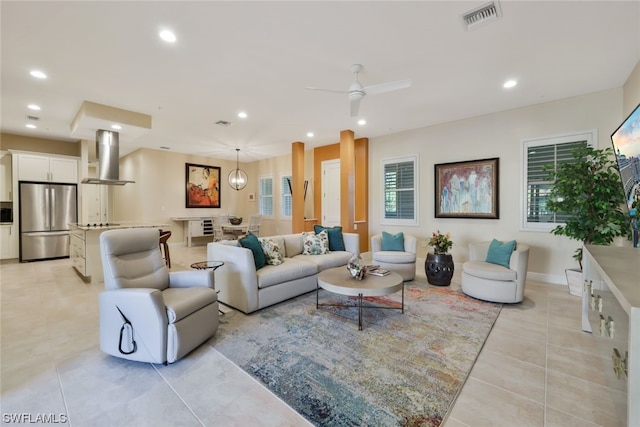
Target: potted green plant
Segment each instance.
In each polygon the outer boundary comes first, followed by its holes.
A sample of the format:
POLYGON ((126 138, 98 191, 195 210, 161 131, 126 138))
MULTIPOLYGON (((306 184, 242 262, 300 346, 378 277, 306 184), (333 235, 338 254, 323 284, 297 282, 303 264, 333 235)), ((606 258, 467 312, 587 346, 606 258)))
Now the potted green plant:
POLYGON ((439 230, 435 233, 432 233, 431 237, 428 241, 428 245, 434 247, 434 253, 429 252, 425 260, 425 273, 430 284, 440 286, 449 286, 454 272, 454 263, 452 257, 448 252, 453 245, 450 233, 443 234, 439 230))
MULTIPOLYGON (((596 149, 585 143, 572 151, 573 160, 561 164, 555 169, 550 165, 545 166, 549 181, 553 183, 547 207, 552 213, 569 215, 566 222, 555 227, 550 233, 569 237, 583 243, 575 251, 573 258, 577 260, 582 270, 582 252, 584 244, 610 245, 615 237, 628 235, 629 229, 629 219, 622 209, 625 203, 625 199, 612 148, 596 149)), ((580 274, 577 291, 570 289, 571 294, 581 295, 582 279, 580 274)))

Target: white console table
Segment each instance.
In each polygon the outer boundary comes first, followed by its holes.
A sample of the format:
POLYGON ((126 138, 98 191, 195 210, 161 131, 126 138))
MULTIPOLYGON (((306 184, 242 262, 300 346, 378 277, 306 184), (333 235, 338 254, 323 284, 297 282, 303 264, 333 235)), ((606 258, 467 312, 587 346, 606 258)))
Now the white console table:
POLYGON ((603 353, 612 360, 611 369, 619 380, 626 380, 627 398, 627 423, 629 427, 640 426, 640 249, 628 247, 621 247, 586 245, 583 254, 583 269, 584 285, 582 304, 582 329, 604 340, 603 353))
POLYGON ((187 247, 192 247, 192 237, 213 236, 213 230, 211 221, 212 217, 208 216, 209 217, 178 217, 170 218, 174 221, 179 222, 183 222, 184 235, 186 236, 187 242, 187 247))

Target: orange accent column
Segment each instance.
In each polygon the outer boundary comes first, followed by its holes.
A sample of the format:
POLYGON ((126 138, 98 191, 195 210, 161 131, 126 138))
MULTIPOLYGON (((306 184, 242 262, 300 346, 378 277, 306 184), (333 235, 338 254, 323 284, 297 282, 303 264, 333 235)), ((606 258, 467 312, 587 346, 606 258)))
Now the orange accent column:
POLYGON ((301 142, 293 142, 292 145, 292 233, 298 233, 304 231, 305 226, 304 217, 304 182, 305 178, 304 163, 304 155, 305 145, 301 142))
POLYGON ((354 228, 355 212, 355 149, 354 132, 350 130, 345 130, 340 132, 340 176, 341 180, 340 184, 341 190, 340 197, 341 211, 341 223, 345 232, 352 232, 356 229, 354 228))

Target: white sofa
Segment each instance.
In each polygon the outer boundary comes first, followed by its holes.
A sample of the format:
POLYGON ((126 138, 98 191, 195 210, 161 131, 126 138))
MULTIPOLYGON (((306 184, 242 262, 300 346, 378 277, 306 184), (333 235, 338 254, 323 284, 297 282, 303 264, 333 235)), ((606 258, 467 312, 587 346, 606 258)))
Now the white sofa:
POLYGON ((284 255, 283 263, 277 266, 268 265, 256 270, 252 251, 241 246, 235 241, 212 242, 207 244, 207 260, 224 261, 225 265, 215 271, 215 287, 218 292, 218 301, 247 314, 316 289, 317 285, 317 274, 326 269, 345 265, 354 254, 359 256, 359 235, 354 233, 342 233, 346 251, 335 251, 321 255, 303 255, 303 240, 302 233, 292 234, 268 237, 277 243, 284 255))

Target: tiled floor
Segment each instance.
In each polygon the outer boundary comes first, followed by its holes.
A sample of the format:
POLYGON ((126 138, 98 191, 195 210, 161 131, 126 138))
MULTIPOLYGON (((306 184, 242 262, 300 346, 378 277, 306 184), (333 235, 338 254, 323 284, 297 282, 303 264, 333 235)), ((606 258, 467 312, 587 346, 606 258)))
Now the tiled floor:
MULTIPOLYGON (((204 345, 177 363, 167 366, 130 362, 104 355, 98 348, 97 295, 103 284, 86 284, 72 271, 69 259, 21 264, 12 262, 0 264, 1 329, 1 401, 2 423, 40 420, 65 421, 72 426, 117 426, 121 425, 152 426, 300 426, 308 423, 262 386, 208 345, 204 345)), ((580 298, 569 295, 566 287, 528 281, 525 302, 503 309, 470 375, 445 423, 446 427, 473 426, 625 426, 624 385, 618 382, 617 389, 605 386, 610 380, 610 359, 597 356, 597 339, 580 331, 580 298)), ((205 258, 205 247, 171 247, 173 270, 185 268, 191 263, 205 258)), ((418 266, 417 280, 426 283, 423 269, 418 266)))

